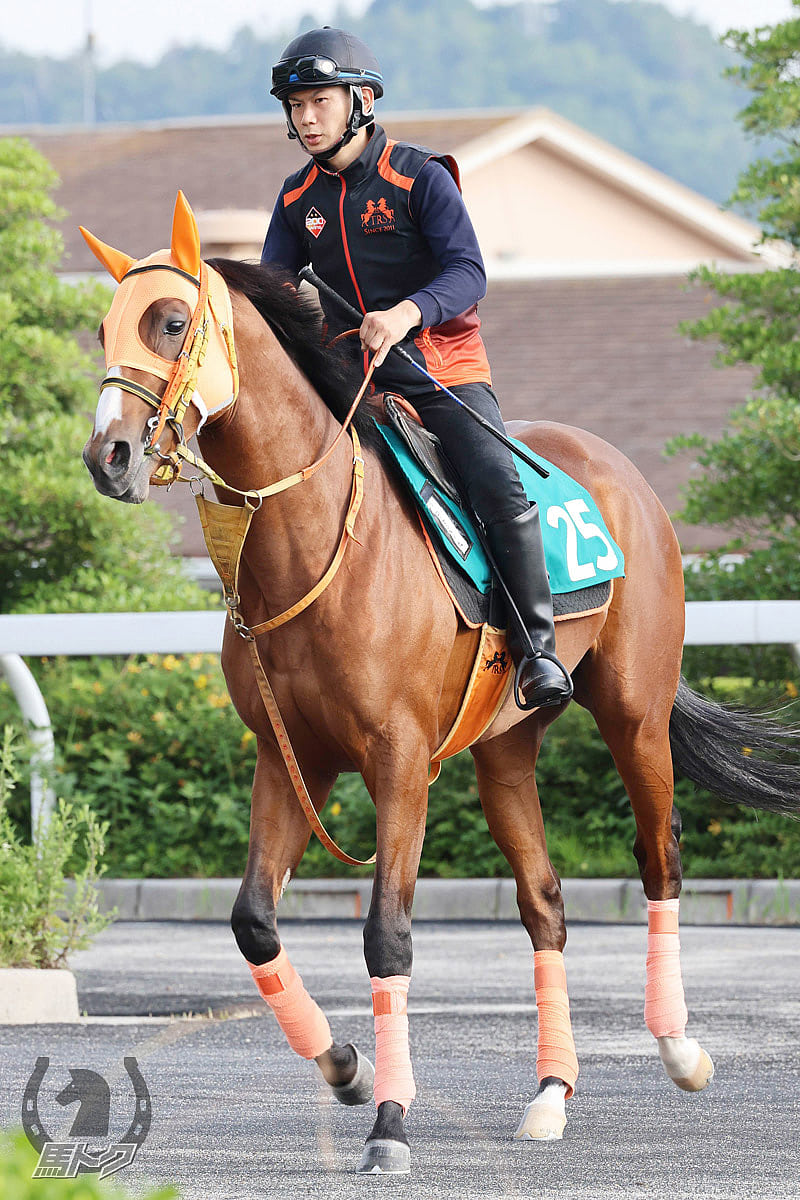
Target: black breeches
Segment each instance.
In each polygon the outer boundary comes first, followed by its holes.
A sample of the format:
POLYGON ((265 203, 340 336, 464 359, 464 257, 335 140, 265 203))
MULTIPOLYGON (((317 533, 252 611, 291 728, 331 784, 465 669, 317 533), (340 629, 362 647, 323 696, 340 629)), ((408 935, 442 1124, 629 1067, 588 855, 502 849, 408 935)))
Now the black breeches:
MULTIPOLYGON (((440 438, 444 452, 458 474, 471 506, 485 525, 513 518, 529 508, 529 503, 520 480, 512 453, 488 432, 482 428, 449 397, 440 391, 432 390, 424 394, 415 394, 412 400, 425 426, 440 438)), ((452 391, 501 432, 505 432, 496 396, 487 383, 474 383, 452 387, 452 391)))

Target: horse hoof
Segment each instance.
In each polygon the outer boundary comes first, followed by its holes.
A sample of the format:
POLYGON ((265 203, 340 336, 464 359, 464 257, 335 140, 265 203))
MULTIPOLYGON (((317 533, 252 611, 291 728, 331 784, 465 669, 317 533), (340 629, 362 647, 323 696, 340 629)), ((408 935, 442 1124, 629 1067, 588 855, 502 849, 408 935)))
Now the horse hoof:
POLYGON ((698 1092, 704 1090, 712 1080, 714 1073, 714 1064, 707 1052, 701 1048, 699 1061, 695 1070, 690 1076, 676 1077, 674 1081, 678 1087, 687 1092, 698 1092))
POLYGON ((566 1123, 566 1115, 560 1108, 531 1101, 526 1108, 521 1122, 513 1137, 517 1140, 561 1140, 566 1123))
POLYGON ((374 1175, 383 1174, 409 1174, 411 1169, 410 1147, 406 1144, 392 1139, 375 1138, 366 1143, 361 1160, 357 1169, 357 1173, 374 1175))
POLYGON ((707 1052, 700 1046, 696 1039, 662 1037, 658 1039, 659 1053, 667 1074, 680 1089, 689 1092, 698 1092, 704 1090, 712 1080, 714 1073, 714 1064, 707 1052))
POLYGON ((361 1055, 357 1047, 351 1043, 351 1047, 355 1051, 357 1063, 355 1075, 351 1081, 347 1084, 332 1087, 333 1096, 339 1103, 349 1106, 361 1105, 370 1101, 373 1097, 374 1067, 370 1060, 361 1055))

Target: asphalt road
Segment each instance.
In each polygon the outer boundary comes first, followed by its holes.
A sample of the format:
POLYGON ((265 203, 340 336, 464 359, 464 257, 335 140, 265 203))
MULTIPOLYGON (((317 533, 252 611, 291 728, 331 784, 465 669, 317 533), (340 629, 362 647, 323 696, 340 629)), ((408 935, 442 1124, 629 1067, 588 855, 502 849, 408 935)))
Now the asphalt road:
MULTIPOLYGON (((543 1197, 800 1198, 800 930, 693 927, 682 932, 684 975, 690 1014, 689 1033, 699 1037, 716 1062, 716 1077, 706 1093, 686 1096, 665 1077, 642 1017, 646 929, 641 926, 573 926, 566 963, 581 1072, 563 1143, 515 1143, 510 1137, 535 1087, 535 1018, 530 947, 520 927, 508 923, 416 923, 415 966, 410 999, 412 1049, 419 1093, 406 1122, 414 1156, 411 1178, 360 1178, 353 1173, 372 1120, 372 1108, 348 1109, 332 1104, 315 1068, 292 1055, 258 996, 228 928, 223 924, 118 923, 73 960, 86 1019, 76 1026, 0 1027, 0 1122, 18 1126, 22 1093, 38 1054, 52 1060, 40 1094, 41 1116, 52 1137, 67 1136, 76 1108, 62 1109, 54 1098, 69 1080, 68 1067, 85 1067, 103 1074, 112 1086, 110 1133, 119 1138, 132 1116, 132 1090, 122 1070, 123 1055, 135 1055, 152 1095, 153 1127, 137 1158, 118 1178, 132 1189, 170 1180, 191 1200, 317 1197, 346 1200, 380 1188, 401 1200, 543 1197), (216 1016, 175 1021, 168 1014, 210 1010, 216 1016)), ((326 1010, 337 1040, 355 1040, 369 1050, 372 1024, 358 922, 284 923, 283 934, 293 960, 326 1010)))

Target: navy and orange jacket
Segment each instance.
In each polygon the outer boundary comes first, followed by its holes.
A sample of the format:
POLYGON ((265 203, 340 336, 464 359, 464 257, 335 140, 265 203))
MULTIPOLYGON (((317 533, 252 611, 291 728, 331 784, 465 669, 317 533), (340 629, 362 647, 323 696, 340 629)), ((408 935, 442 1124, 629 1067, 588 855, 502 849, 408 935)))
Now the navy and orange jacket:
MULTIPOLYGON (((446 386, 491 381, 476 304, 485 295, 486 277, 478 243, 460 193, 456 162, 450 157, 438 157, 425 148, 389 140, 378 125, 361 156, 339 174, 323 169, 312 160, 285 181, 275 206, 262 253, 262 263, 274 262, 296 271, 309 262, 318 275, 361 312, 388 309, 403 299, 413 300, 422 314, 422 330, 413 330, 401 345, 446 386)), ((424 379, 391 353, 375 377, 377 386, 413 396, 432 389, 424 379)), ((334 304, 322 302, 331 336, 351 325, 334 304)), ((357 337, 344 342, 359 354, 357 337)))

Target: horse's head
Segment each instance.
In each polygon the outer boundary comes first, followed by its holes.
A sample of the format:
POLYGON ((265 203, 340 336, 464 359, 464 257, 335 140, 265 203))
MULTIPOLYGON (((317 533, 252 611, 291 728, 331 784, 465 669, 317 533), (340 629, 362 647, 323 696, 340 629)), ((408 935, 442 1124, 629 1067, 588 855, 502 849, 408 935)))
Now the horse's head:
POLYGON ((197 223, 185 197, 178 193, 170 247, 137 261, 80 229, 93 252, 120 285, 98 334, 105 350, 107 375, 102 384, 92 433, 82 454, 99 492, 130 503, 140 503, 148 497, 150 481, 168 483, 178 465, 173 451, 202 426, 207 418, 235 401, 238 385, 233 346, 233 323, 230 296, 222 277, 201 260, 197 223))

